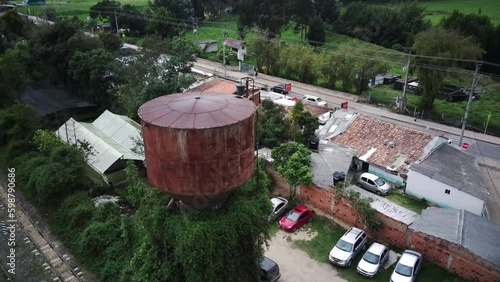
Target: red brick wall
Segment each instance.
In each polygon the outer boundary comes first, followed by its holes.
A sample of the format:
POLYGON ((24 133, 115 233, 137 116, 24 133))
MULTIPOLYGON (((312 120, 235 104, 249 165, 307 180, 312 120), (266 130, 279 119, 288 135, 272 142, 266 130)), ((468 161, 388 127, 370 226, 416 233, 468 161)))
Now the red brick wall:
MULTIPOLYGON (((383 222, 381 229, 369 233, 372 237, 381 242, 403 249, 410 248, 423 254, 425 259, 453 273, 455 273, 464 279, 472 281, 500 281, 500 269, 478 257, 462 247, 458 245, 424 234, 410 230, 407 225, 391 218, 381 213, 377 213, 377 218, 383 222), (449 258, 452 260, 448 269, 449 258)), ((327 191, 313 185, 313 187, 301 186, 299 198, 303 201, 309 204, 344 223, 343 226, 355 226, 366 229, 362 222, 357 221, 356 210, 349 205, 348 200, 334 196, 331 190, 327 191), (331 204, 332 198, 334 202, 333 209, 331 204)), ((280 195, 288 196, 287 189, 285 193, 280 195)), ((282 188, 278 188, 280 191, 285 190, 282 188)))
POLYGON ((451 272, 456 274, 464 279, 471 281, 500 281, 500 276, 499 269, 488 262, 470 252, 461 246, 441 239, 418 232, 411 231, 409 239, 410 247, 420 252, 426 260, 430 261, 439 266, 446 269, 451 272))

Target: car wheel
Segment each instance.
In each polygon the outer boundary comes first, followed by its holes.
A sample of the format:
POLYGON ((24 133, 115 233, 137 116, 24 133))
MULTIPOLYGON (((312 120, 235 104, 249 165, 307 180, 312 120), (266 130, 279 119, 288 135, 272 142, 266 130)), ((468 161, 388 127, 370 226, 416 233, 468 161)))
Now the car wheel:
POLYGON ((351 265, 351 260, 349 259, 346 263, 346 267, 350 267, 351 265))
POLYGON ((295 226, 292 230, 292 233, 295 233, 297 229, 295 226))
POLYGON ((383 194, 381 192, 377 190, 376 193, 379 197, 380 196, 383 194))
POLYGON ((362 188, 362 187, 361 183, 357 183, 356 185, 361 188, 362 188))

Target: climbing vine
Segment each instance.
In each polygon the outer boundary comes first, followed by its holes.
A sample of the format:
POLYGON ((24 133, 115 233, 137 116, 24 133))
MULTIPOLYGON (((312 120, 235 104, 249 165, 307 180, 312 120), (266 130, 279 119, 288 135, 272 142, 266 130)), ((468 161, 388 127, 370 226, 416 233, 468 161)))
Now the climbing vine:
POLYGON ((378 230, 383 224, 376 216, 376 210, 370 206, 370 202, 371 203, 370 199, 365 198, 361 197, 360 193, 352 190, 346 190, 345 187, 346 186, 344 182, 341 182, 336 185, 333 191, 334 196, 338 199, 342 198, 346 199, 350 201, 351 205, 357 212, 357 216, 361 216, 363 220, 363 223, 367 226, 369 230, 374 231, 378 230))

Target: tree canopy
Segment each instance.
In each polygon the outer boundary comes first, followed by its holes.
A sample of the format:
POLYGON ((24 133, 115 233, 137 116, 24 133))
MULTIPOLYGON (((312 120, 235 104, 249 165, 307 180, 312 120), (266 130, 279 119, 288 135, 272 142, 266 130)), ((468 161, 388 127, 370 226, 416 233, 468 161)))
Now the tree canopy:
MULTIPOLYGON (((429 30, 418 34, 415 39, 415 42, 412 48, 418 55, 459 59, 468 59, 473 60, 481 58, 484 52, 472 37, 465 37, 454 31, 447 30, 443 28, 433 28, 429 30)), ((424 111, 424 114, 431 114, 434 101, 442 89, 444 74, 440 69, 426 67, 429 65, 448 67, 465 67, 474 68, 470 64, 466 64, 451 60, 440 60, 432 58, 420 57, 415 58, 415 67, 419 73, 419 77, 423 90, 420 102, 420 109, 424 111)))

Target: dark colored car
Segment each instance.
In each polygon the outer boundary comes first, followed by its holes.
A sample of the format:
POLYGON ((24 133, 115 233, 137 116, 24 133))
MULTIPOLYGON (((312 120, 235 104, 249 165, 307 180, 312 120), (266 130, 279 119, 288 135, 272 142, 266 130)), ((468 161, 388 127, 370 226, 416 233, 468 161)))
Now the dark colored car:
POLYGON ((262 272, 261 273, 261 281, 269 282, 273 282, 278 281, 278 280, 281 276, 278 264, 274 261, 266 257, 265 257, 261 260, 260 264, 262 272))
POLYGON ((286 90, 286 85, 282 84, 282 85, 273 86, 271 89, 272 92, 274 92, 282 94, 288 94, 288 92, 286 90))
POLYGON ((293 209, 285 216, 279 221, 280 228, 288 232, 293 232, 311 220, 313 214, 311 210, 304 206, 298 206, 293 209))

